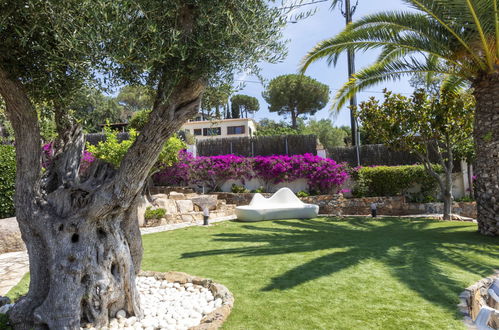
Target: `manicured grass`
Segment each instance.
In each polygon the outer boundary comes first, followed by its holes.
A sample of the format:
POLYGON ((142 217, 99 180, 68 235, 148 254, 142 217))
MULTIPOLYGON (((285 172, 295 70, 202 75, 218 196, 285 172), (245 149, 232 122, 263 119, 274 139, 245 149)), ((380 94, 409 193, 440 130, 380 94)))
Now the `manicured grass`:
POLYGON ((252 223, 225 222, 206 228, 196 227, 144 236, 144 269, 160 271, 177 270, 212 279, 227 286, 235 296, 235 308, 223 329, 463 329, 456 306, 459 294, 464 288, 483 277, 490 275, 499 265, 499 240, 477 234, 475 223, 437 222, 418 219, 405 219, 389 218, 378 221, 356 218, 341 220, 334 218, 319 218, 311 220, 292 220, 252 223))
POLYGON ((456 306, 459 294, 464 288, 483 277, 490 275, 499 265, 499 239, 477 235, 475 224, 456 222, 437 222, 420 219, 386 218, 379 221, 357 218, 342 220, 335 218, 320 218, 311 220, 289 220, 253 223, 224 222, 208 227, 194 227, 144 236, 144 252, 143 269, 161 271, 177 270, 212 279, 227 286, 235 296, 235 307, 223 329, 464 329, 456 306))

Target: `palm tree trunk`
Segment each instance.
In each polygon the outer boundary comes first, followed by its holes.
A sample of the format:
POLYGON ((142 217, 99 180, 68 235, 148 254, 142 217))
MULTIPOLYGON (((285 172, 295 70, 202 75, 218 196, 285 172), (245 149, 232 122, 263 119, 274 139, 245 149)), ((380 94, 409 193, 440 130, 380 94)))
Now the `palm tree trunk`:
POLYGON ((478 212, 478 222, 479 232, 486 235, 499 235, 499 127, 499 74, 492 74, 487 76, 482 77, 473 84, 476 101, 476 108, 474 128, 474 136, 476 151, 476 161, 474 165, 475 172, 477 176, 476 185, 476 196, 478 212))

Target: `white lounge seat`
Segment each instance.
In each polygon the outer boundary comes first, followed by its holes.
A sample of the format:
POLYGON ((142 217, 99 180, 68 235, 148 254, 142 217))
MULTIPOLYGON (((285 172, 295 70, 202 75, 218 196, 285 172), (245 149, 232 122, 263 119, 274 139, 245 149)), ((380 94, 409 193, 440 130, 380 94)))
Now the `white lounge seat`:
POLYGON ((236 215, 238 219, 242 221, 255 221, 270 220, 285 219, 308 218, 312 218, 317 217, 319 210, 319 206, 314 204, 308 204, 304 203, 288 188, 281 188, 273 195, 268 199, 258 193, 254 195, 249 205, 236 207, 236 215))

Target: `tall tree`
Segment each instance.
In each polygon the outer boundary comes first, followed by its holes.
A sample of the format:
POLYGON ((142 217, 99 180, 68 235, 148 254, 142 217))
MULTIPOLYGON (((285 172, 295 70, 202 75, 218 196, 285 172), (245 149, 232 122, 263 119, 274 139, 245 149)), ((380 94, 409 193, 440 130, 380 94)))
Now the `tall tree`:
POLYGON ((264 118, 257 123, 257 127, 256 136, 269 136, 290 135, 294 135, 301 134, 301 129, 303 125, 299 119, 299 123, 296 129, 291 128, 287 123, 283 121, 277 122, 268 118, 264 118))
POLYGON ((410 12, 387 12, 369 15, 347 26, 343 32, 332 38, 319 43, 307 54, 303 61, 302 71, 305 71, 310 64, 320 59, 327 59, 328 63, 336 64, 339 55, 344 51, 380 48, 382 52, 374 64, 357 72, 354 77, 337 94, 336 108, 341 107, 352 95, 361 90, 385 81, 420 72, 432 72, 445 74, 445 85, 460 85, 466 82, 471 84, 476 101, 476 111, 474 123, 474 137, 476 153, 475 173, 477 174, 476 187, 476 196, 478 208, 478 225, 480 233, 488 235, 499 235, 499 168, 498 164, 499 146, 499 122, 497 118, 499 111, 499 27, 498 1, 494 0, 404 0, 405 3, 415 10, 410 12), (430 61, 431 57, 436 57, 437 61, 430 61))
POLYGON ((136 204, 152 167, 155 163, 166 139, 176 132, 182 124, 197 113, 205 85, 217 81, 228 81, 236 70, 250 70, 263 60, 278 61, 283 51, 280 39, 286 13, 261 0, 246 0, 243 7, 237 0, 174 0, 170 1, 130 0, 107 1, 83 0, 49 1, 27 0, 0 2, 0 94, 5 101, 7 114, 15 132, 17 172, 16 181, 16 217, 29 254, 31 279, 29 293, 13 307, 10 317, 15 329, 77 329, 88 321, 98 328, 106 326, 109 318, 122 308, 129 315, 142 316, 134 278, 140 269, 142 249, 136 214, 136 204), (84 173, 80 173, 79 166, 84 144, 82 131, 65 105, 71 94, 80 88, 99 71, 120 85, 144 83, 155 89, 154 100, 148 122, 127 152, 117 169, 102 161, 97 161, 84 173), (47 171, 42 172, 39 122, 33 104, 42 100, 53 103, 58 134, 53 161, 47 171))
POLYGON ((474 111, 474 100, 472 96, 464 93, 444 92, 435 97, 428 97, 424 90, 419 90, 410 98, 385 91, 385 100, 381 103, 373 98, 359 105, 358 115, 365 129, 371 134, 393 148, 408 151, 417 155, 429 173, 438 182, 444 204, 444 219, 450 220, 453 197, 452 192, 452 179, 453 165, 456 158, 456 152, 467 148, 472 137, 472 126, 474 111), (445 174, 443 178, 437 173, 432 165, 431 154, 436 154, 445 174))
POLYGON ((98 132, 101 130, 100 124, 104 124, 107 122, 115 123, 124 120, 123 105, 122 107, 114 97, 104 95, 99 89, 84 87, 72 93, 71 97, 68 97, 65 103, 65 107, 69 109, 78 120, 84 130, 91 133, 98 132))
POLYGON ((280 76, 272 79, 262 95, 265 100, 269 105, 269 112, 278 112, 279 115, 291 115, 292 128, 297 128, 297 117, 305 115, 313 115, 318 111, 325 107, 329 99, 329 87, 312 78, 302 75, 294 74, 280 76))
POLYGON ((142 110, 149 110, 152 108, 154 100, 154 89, 147 86, 135 85, 130 85, 124 87, 120 89, 119 93, 116 98, 117 102, 124 107, 126 111, 131 112, 136 112, 142 110))
POLYGON ((211 86, 207 87, 202 99, 201 106, 202 115, 204 119, 209 119, 213 118, 222 119, 222 114, 221 109, 225 114, 226 110, 225 108, 228 102, 230 95, 232 92, 232 86, 229 84, 222 84, 217 86, 211 86))
POLYGON ((257 98, 246 95, 241 94, 237 94, 231 97, 231 104, 232 118, 240 118, 244 116, 248 119, 248 113, 254 113, 259 110, 260 106, 257 98))
POLYGON ((324 147, 328 150, 335 147, 345 146, 345 139, 348 135, 346 131, 338 127, 335 127, 330 119, 326 119, 316 120, 311 119, 305 126, 303 130, 302 129, 302 134, 307 134, 316 135, 324 147))

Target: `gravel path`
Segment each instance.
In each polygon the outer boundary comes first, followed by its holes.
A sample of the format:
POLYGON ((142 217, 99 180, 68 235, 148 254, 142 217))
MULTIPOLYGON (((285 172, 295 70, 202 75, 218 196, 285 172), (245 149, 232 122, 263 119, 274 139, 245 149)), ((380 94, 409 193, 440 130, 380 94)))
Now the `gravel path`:
MULTIPOLYGON (((19 252, 13 252, 0 254, 0 296, 4 295, 19 282, 22 277, 28 272, 29 268, 28 256, 26 251, 21 251, 19 252)), ((148 234, 173 230, 183 228, 194 226, 202 226, 202 222, 198 222, 194 223, 180 223, 148 228, 141 228, 141 234, 148 234)), ((210 219, 210 223, 214 223, 223 221, 232 220, 236 218, 235 216, 228 216, 215 219, 210 219)), ((9 227, 17 227, 17 223, 15 222, 15 218, 8 218, 9 227)), ((7 220, 5 223, 7 227, 7 220)))

